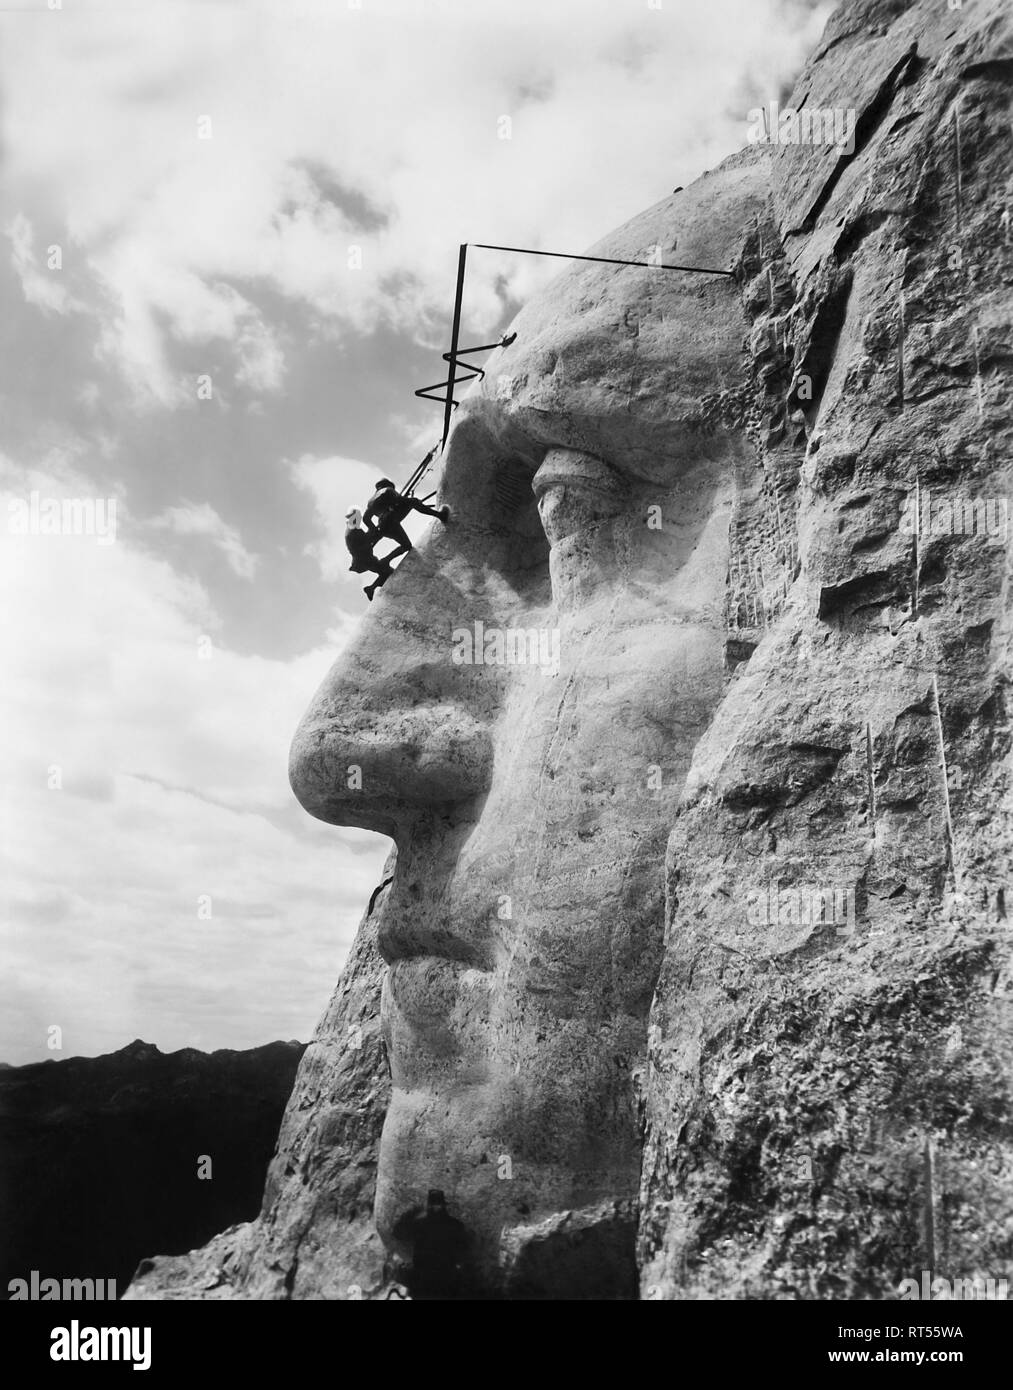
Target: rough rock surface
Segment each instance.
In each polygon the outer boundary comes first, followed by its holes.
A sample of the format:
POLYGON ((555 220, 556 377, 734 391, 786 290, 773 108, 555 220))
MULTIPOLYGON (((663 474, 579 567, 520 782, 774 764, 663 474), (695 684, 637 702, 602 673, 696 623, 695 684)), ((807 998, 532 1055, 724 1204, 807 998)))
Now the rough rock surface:
POLYGON ((304 1044, 282 1041, 246 1051, 222 1050, 207 1054, 190 1048, 166 1054, 139 1040, 113 1053, 0 1068, 0 1285, 6 1298, 9 1281, 31 1277, 112 1279, 124 1291, 141 1257, 152 1249, 182 1250, 209 1239, 225 1225, 250 1217, 259 1207, 265 1176, 304 1044), (210 1178, 198 1178, 198 1158, 211 1158, 210 1178))
POLYGON ((759 438, 763 484, 745 510, 732 567, 769 576, 781 556, 797 559, 784 595, 761 589, 759 640, 698 747, 669 846, 665 959, 655 995, 639 1243, 642 1289, 657 1297, 891 1298, 903 1278, 1009 1276, 1013 1254, 1013 1149, 1011 1145, 1011 935, 1004 902, 1010 855, 1008 535, 950 534, 937 504, 1010 497, 1010 245, 1005 207, 1010 169, 1009 44, 1002 6, 869 3, 838 11, 791 101, 858 108, 856 151, 836 161, 805 147, 780 147, 773 166, 773 231, 749 249, 747 302, 773 345, 753 357, 804 417, 793 470, 778 421, 759 438), (854 927, 793 922, 789 896, 772 924, 750 925, 743 893, 777 881, 782 890, 832 886, 854 895, 854 927), (936 534, 912 536, 901 515, 917 488, 936 534))
POLYGON ((468 1242, 453 1271, 463 1293, 495 1298, 893 1297, 901 1277, 1009 1275, 1013 1236, 1010 1131, 1010 939, 1004 893, 1010 845, 1008 536, 909 532, 904 504, 1009 496, 1009 48, 1001 3, 861 0, 838 9, 790 100, 794 109, 855 108, 854 151, 799 145, 748 148, 599 243, 594 254, 734 269, 733 278, 575 263, 516 318, 516 343, 495 355, 457 413, 440 485, 454 518, 410 555, 313 701, 293 744, 292 787, 313 815, 390 834, 399 854, 393 885, 371 917, 300 1074, 259 1222, 138 1281, 138 1296, 196 1297, 210 1261, 231 1271, 212 1296, 385 1297, 393 1273, 424 1299, 436 1286, 422 1266, 427 1191, 441 1189, 468 1242), (376 1047, 349 1051, 344 1034, 357 1019, 376 1047), (387 1269, 368 1215, 373 1180, 387 1269), (812 922, 814 893, 841 914, 812 922), (389 1097, 378 1031, 382 1025, 393 1072, 389 1097), (509 634, 532 633, 522 662, 509 634))

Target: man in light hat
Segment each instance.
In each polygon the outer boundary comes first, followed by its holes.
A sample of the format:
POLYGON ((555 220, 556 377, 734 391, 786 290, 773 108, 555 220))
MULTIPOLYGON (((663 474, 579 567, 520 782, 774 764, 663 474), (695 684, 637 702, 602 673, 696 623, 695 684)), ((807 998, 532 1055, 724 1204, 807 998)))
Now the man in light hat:
POLYGON ((367 597, 371 602, 376 589, 384 584, 393 571, 388 559, 375 557, 373 549, 380 537, 375 527, 362 527, 362 513, 353 507, 346 512, 345 544, 352 558, 349 569, 355 573, 374 572, 378 577, 363 589, 367 597))

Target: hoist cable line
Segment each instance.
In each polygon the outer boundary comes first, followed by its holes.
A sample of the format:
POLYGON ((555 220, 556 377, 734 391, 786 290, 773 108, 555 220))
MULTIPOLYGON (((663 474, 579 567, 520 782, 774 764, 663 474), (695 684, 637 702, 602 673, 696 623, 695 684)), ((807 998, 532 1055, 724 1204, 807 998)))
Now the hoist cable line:
POLYGON ((476 249, 488 249, 507 253, 568 259, 668 271, 676 271, 734 278, 734 271, 648 261, 644 262, 624 259, 478 243, 460 244, 450 350, 441 356, 448 365, 448 379, 414 391, 416 397, 431 400, 444 405, 444 420, 441 440, 417 467, 403 489, 404 495, 410 495, 426 471, 436 451, 445 447, 450 429, 452 413, 459 403, 453 398, 456 384, 484 377, 484 370, 465 360, 470 355, 508 346, 514 341, 516 334, 506 336, 495 343, 465 349, 459 348, 459 334, 469 244, 476 249))
POLYGON ((496 250, 521 254, 581 260, 601 263, 640 267, 653 269, 672 270, 730 277, 734 278, 734 271, 670 264, 650 261, 646 262, 573 253, 560 253, 551 251, 473 243, 476 248, 496 250))

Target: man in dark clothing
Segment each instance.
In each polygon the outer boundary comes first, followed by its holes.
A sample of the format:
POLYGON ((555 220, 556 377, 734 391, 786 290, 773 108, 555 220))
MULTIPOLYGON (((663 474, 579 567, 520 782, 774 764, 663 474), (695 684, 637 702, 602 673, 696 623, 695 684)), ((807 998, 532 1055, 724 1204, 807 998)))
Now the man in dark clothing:
POLYGON ((384 584, 393 571, 387 558, 377 558, 373 553, 373 548, 381 536, 374 526, 362 527, 362 518, 358 509, 350 509, 346 514, 345 544, 352 558, 350 570, 357 573, 372 572, 377 573, 377 578, 363 589, 367 597, 372 602, 375 590, 384 584))
POLYGON ((376 490, 364 512, 366 527, 374 526, 379 537, 394 540, 398 545, 385 558, 389 561, 409 552, 413 547, 402 523, 412 510, 439 519, 446 525, 449 514, 449 507, 433 508, 414 498, 400 494, 391 480, 383 478, 376 485, 376 490))
POLYGON ((467 1297, 469 1290, 469 1244, 466 1229, 461 1221, 449 1216, 443 1191, 433 1189, 428 1192, 426 1213, 419 1215, 418 1208, 401 1219, 395 1228, 394 1236, 412 1244, 411 1268, 404 1274, 412 1299, 425 1301, 452 1300, 467 1297))

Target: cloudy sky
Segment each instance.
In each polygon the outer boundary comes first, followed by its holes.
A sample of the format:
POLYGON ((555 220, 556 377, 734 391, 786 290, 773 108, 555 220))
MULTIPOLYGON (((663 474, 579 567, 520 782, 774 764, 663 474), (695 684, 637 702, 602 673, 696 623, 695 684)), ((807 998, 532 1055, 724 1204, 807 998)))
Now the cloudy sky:
MULTIPOLYGON (((292 0, 17 0, 0 11, 0 549, 4 795, 0 828, 5 909, 0 980, 0 1062, 107 1052, 140 1036, 164 1049, 239 1047, 312 1034, 388 849, 381 836, 318 825, 295 804, 285 774, 289 741, 300 714, 367 607, 340 541, 344 514, 381 472, 403 479, 437 436, 441 412, 411 394, 442 374, 459 244, 468 240, 577 251, 744 144, 748 109, 777 97, 817 38, 830 6, 796 0, 339 0, 315 5, 292 0), (33 492, 40 509, 48 499, 116 503, 116 537, 21 532, 33 492), (51 1025, 62 1028, 62 1052, 46 1049, 51 1025)), ((551 261, 473 253, 464 316, 466 340, 490 341, 555 270, 551 261)))

